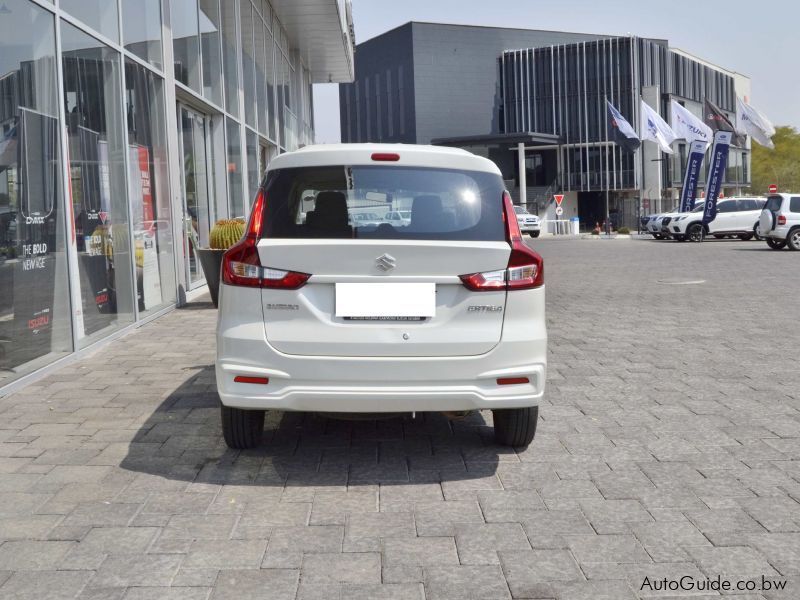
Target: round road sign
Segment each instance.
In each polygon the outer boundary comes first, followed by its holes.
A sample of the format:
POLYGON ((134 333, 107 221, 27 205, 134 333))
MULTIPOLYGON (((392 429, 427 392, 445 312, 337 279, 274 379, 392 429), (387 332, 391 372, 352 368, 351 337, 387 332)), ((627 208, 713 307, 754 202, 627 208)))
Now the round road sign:
POLYGON ((563 213, 563 208, 560 206, 558 206, 555 211, 555 212, 557 216, 561 216, 563 213))
POLYGON ((774 194, 778 192, 778 188, 776 184, 771 184, 768 189, 769 193, 774 194))

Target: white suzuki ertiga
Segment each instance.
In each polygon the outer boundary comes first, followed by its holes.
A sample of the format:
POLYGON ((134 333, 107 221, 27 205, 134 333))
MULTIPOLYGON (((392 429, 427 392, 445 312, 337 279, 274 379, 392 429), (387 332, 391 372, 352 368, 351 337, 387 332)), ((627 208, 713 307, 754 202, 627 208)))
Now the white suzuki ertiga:
POLYGON ((384 413, 492 409, 497 441, 518 447, 530 443, 535 434, 539 402, 545 388, 546 356, 545 294, 542 258, 523 243, 511 198, 494 163, 463 150, 429 146, 352 144, 312 146, 274 158, 255 201, 244 237, 224 255, 218 318, 216 371, 225 440, 233 449, 257 446, 263 433, 265 409, 335 413, 384 413), (386 214, 409 211, 408 223, 390 219, 386 214))

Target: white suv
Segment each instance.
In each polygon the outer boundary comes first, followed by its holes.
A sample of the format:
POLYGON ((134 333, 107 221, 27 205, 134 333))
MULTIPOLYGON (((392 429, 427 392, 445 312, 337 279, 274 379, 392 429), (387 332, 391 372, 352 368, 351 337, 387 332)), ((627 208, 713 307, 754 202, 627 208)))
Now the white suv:
POLYGON ((714 220, 704 226, 702 220, 704 207, 702 203, 691 212, 673 215, 665 227, 669 234, 676 239, 697 242, 702 241, 707 234, 719 238, 730 236, 735 236, 742 240, 750 240, 755 236, 760 239, 757 229, 760 215, 766 201, 764 198, 731 198, 719 200, 717 204, 717 214, 714 220))
POLYGON ((345 144, 312 146, 274 158, 256 198, 244 237, 224 254, 217 329, 216 377, 225 439, 230 448, 249 448, 260 442, 265 409, 335 413, 382 413, 492 409, 497 441, 519 447, 532 441, 545 385, 547 345, 543 259, 523 242, 510 196, 504 190, 500 171, 493 162, 459 149, 408 145, 345 144), (376 198, 412 209, 406 225, 348 222, 348 211, 377 203, 376 198), (304 220, 301 207, 309 209, 304 220))
POLYGON ((539 217, 528 212, 526 208, 517 204, 514 208, 519 226, 522 233, 527 233, 534 238, 540 236, 541 226, 539 217))
POLYGON ((772 248, 777 250, 787 247, 791 250, 800 251, 800 194, 796 195, 783 193, 769 196, 759 219, 759 233, 765 237, 768 245, 772 248))

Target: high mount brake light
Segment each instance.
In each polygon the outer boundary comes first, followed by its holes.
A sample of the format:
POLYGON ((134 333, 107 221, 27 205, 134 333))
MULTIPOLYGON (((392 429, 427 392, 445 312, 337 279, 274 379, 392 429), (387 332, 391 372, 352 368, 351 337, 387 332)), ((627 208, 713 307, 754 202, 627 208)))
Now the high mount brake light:
POLYGON ((400 160, 400 155, 396 153, 373 153, 370 158, 374 161, 378 161, 395 162, 400 160))
POLYGON ((544 284, 543 260, 540 255, 524 244, 511 197, 507 192, 503 192, 503 219, 505 224, 507 240, 511 246, 511 251, 506 269, 462 275, 460 277, 465 287, 473 291, 517 290, 538 288, 544 284))
POLYGON ((244 237, 225 252, 222 263, 222 280, 225 284, 233 286, 281 289, 293 290, 302 287, 310 277, 309 274, 283 270, 261 266, 257 246, 262 231, 265 197, 263 190, 259 190, 253 206, 249 221, 246 228, 244 237))

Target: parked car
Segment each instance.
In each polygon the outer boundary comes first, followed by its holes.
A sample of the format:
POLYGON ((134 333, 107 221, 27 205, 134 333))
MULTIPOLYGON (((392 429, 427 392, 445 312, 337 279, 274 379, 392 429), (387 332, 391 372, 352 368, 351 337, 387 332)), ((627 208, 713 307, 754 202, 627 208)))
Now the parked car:
POLYGON ((345 144, 311 146, 273 158, 254 202, 245 235, 223 258, 217 329, 216 377, 225 442, 232 448, 252 448, 261 440, 266 410, 362 413, 492 410, 496 440, 516 447, 530 443, 536 431, 539 403, 545 388, 547 345, 543 259, 524 243, 510 196, 505 192, 501 173, 493 162, 460 149, 430 146, 345 144), (401 230, 390 227, 363 228, 350 225, 347 206, 366 189, 412 198, 409 225, 401 230), (298 218, 305 189, 319 189, 304 223, 298 218))
POLYGON ((665 237, 661 232, 661 223, 664 213, 658 213, 656 214, 649 215, 645 226, 645 230, 649 233, 656 239, 662 239, 665 237))
POLYGON ((539 217, 528 212, 525 207, 516 205, 514 208, 519 226, 522 233, 527 233, 534 238, 539 237, 541 229, 541 225, 539 217))
POLYGON ((383 222, 383 220, 377 213, 371 212, 359 212, 351 214, 351 221, 354 226, 359 227, 376 226, 383 222))
POLYGON ((385 216, 385 221, 397 227, 401 226, 405 226, 410 224, 411 211, 389 211, 385 216))
MULTIPOLYGON (((668 225, 672 218, 680 214, 680 205, 676 205, 672 210, 668 212, 651 215, 651 219, 648 221, 647 230, 655 239, 668 239, 672 237, 668 228, 668 225)), ((699 201, 696 200, 695 205, 696 207, 699 201)))
POLYGON ((702 224, 703 204, 699 205, 691 213, 682 213, 675 216, 665 226, 675 239, 696 242, 702 241, 709 234, 719 238, 727 236, 735 236, 742 240, 751 240, 754 236, 760 238, 757 229, 760 215, 766 201, 764 198, 730 198, 717 201, 717 214, 714 220, 706 225, 702 224))
POLYGON ((764 236, 769 247, 778 250, 787 247, 791 250, 800 251, 800 195, 782 193, 769 196, 759 218, 759 233, 764 236))

